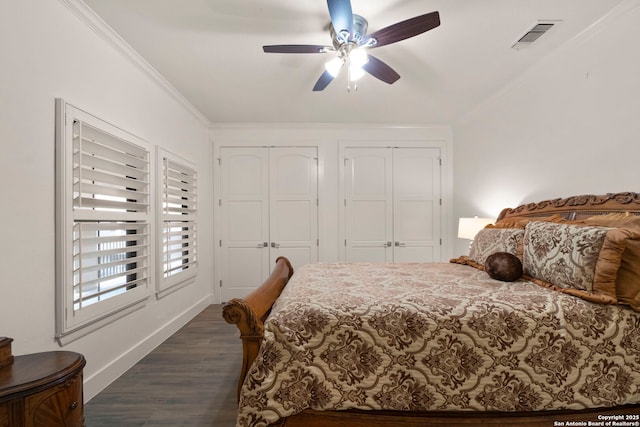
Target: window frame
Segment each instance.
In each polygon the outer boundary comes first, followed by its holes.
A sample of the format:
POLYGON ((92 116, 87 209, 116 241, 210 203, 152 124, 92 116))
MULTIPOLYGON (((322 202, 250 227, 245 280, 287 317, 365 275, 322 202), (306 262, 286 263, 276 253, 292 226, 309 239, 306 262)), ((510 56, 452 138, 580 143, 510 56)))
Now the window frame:
MULTIPOLYGON (((61 99, 56 99, 56 271, 56 338, 60 345, 64 345, 142 307, 150 295, 150 285, 154 280, 154 254, 152 212, 154 200, 154 166, 149 143, 99 118, 69 104, 61 99), (112 138, 138 150, 147 159, 142 161, 141 174, 146 176, 140 184, 146 186, 146 197, 131 210, 121 208, 110 210, 74 207, 74 195, 83 196, 84 190, 74 191, 74 184, 83 179, 74 170, 74 123, 79 123, 93 129, 106 138, 112 138), (88 229, 95 229, 94 240, 101 242, 99 228, 108 223, 113 229, 129 234, 140 234, 140 238, 133 240, 142 242, 139 251, 125 251, 126 260, 132 254, 142 253, 135 262, 140 264, 142 279, 130 288, 126 283, 117 285, 123 291, 104 299, 91 303, 85 306, 77 305, 75 288, 83 289, 85 270, 74 274, 74 266, 83 265, 78 259, 84 257, 85 239, 82 244, 74 244, 74 236, 78 237, 77 230, 80 224, 86 224, 88 229)), ((94 259, 99 266, 103 256, 99 254, 101 243, 95 243, 94 259)), ((87 198, 102 206, 108 203, 95 196, 87 198)), ((114 203, 128 205, 130 201, 126 200, 114 203)), ((123 193, 122 189, 113 191, 123 193)), ((82 302, 82 290, 79 295, 82 302)), ((98 275, 103 270, 98 268, 98 275)), ((125 282, 130 279, 126 275, 125 282)), ((119 266, 125 265, 120 261, 119 266)))

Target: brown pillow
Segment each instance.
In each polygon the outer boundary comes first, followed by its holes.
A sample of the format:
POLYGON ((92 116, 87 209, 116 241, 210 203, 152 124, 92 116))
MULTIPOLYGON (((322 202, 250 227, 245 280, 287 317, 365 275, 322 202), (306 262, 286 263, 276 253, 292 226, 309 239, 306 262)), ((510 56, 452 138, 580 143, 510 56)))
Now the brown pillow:
POLYGON ((522 277, 523 273, 523 267, 519 258, 511 253, 505 252, 498 252, 487 257, 484 267, 489 276, 494 279, 507 282, 512 282, 522 277))

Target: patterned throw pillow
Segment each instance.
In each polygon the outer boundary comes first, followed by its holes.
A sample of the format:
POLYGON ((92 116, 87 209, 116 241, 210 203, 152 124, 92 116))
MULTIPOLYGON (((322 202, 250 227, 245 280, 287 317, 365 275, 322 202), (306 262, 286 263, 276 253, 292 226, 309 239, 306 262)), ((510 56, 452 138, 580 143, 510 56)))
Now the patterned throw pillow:
POLYGON ((504 252, 512 254, 520 258, 522 257, 522 242, 524 235, 524 229, 508 228, 484 228, 478 232, 473 241, 470 250, 469 259, 483 266, 486 260, 489 255, 499 252, 504 252))
POLYGON ((533 278, 536 283, 584 298, 594 302, 605 303, 616 303, 615 281, 627 239, 633 234, 628 230, 535 221, 528 224, 525 229, 523 253, 523 262, 524 274, 533 278))
MULTIPOLYGON (((635 310, 640 312, 640 240, 637 239, 633 240, 628 240, 622 258, 616 281, 616 294, 618 303, 629 305, 635 310)), ((618 213, 619 214, 612 214, 593 216, 582 221, 583 224, 594 226, 600 226, 630 229, 637 233, 640 233, 640 216, 631 215, 618 213)))

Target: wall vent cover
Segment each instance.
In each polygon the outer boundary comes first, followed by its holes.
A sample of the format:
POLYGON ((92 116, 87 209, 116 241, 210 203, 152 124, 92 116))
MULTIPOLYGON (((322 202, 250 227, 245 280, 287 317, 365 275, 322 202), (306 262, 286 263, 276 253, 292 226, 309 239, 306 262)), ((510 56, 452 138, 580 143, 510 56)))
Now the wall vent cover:
POLYGON ((536 24, 515 42, 512 46, 512 48, 518 49, 529 46, 539 38, 553 27, 558 22, 550 22, 547 21, 543 22, 539 22, 536 24))

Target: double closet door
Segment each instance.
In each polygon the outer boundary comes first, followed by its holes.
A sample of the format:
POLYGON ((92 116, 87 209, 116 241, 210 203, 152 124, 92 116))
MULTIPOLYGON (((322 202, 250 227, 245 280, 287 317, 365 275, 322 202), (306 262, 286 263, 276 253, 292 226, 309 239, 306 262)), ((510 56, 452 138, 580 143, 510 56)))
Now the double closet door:
POLYGON ((245 296, 263 282, 269 275, 277 257, 286 256, 295 267, 318 261, 318 172, 316 147, 220 147, 220 197, 218 201, 220 217, 220 284, 222 301, 245 296))
POLYGON ((441 251, 441 166, 439 148, 380 148, 346 147, 344 151, 344 225, 344 258, 349 262, 367 261, 372 262, 425 262, 440 261, 441 251))

